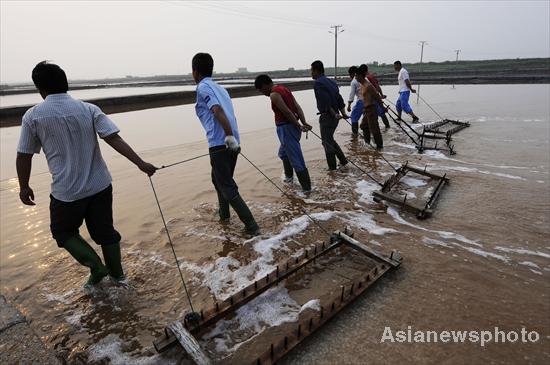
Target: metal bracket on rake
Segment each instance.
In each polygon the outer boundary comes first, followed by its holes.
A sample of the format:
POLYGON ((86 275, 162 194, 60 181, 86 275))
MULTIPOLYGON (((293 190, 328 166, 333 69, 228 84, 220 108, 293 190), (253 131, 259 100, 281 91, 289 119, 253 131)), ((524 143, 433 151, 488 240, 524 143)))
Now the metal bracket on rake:
POLYGON ((436 150, 440 151, 447 152, 451 155, 455 155, 456 153, 454 145, 450 144, 451 140, 451 136, 440 137, 436 137, 428 135, 424 132, 420 135, 419 142, 415 145, 419 153, 422 153, 427 150, 436 150), (435 144, 431 146, 426 145, 426 139, 435 139, 435 144), (438 141, 444 138, 446 147, 440 147, 438 141))
POLYGON ((196 339, 205 333, 207 328, 215 324, 261 294, 313 263, 319 258, 341 246, 345 245, 372 259, 377 264, 370 271, 366 272, 347 286, 342 286, 341 292, 331 300, 321 303, 320 311, 314 314, 307 311, 300 314, 295 329, 278 338, 273 339, 269 347, 258 357, 247 360, 251 364, 273 364, 306 338, 362 293, 372 284, 390 269, 398 268, 403 260, 398 251, 392 251, 390 255, 386 256, 372 249, 367 245, 355 240, 346 227, 344 232, 336 231, 331 236, 331 242, 318 244, 304 251, 300 257, 292 258, 277 266, 275 270, 264 277, 255 281, 245 288, 222 302, 216 302, 212 308, 200 311, 201 317, 198 323, 193 324, 177 321, 165 328, 165 335, 154 342, 155 348, 159 353, 174 345, 179 343, 195 362, 199 365, 211 363, 198 344, 196 339))
POLYGON ((432 215, 434 206, 441 191, 445 185, 449 183, 449 179, 446 175, 440 176, 429 172, 424 169, 420 169, 409 166, 407 162, 398 169, 396 173, 386 180, 381 190, 373 192, 373 199, 378 202, 385 201, 396 205, 407 211, 415 214, 420 219, 428 218, 432 215), (402 197, 391 192, 392 188, 397 185, 402 178, 410 172, 429 177, 438 182, 425 204, 420 204, 413 202, 407 200, 407 196, 402 197))

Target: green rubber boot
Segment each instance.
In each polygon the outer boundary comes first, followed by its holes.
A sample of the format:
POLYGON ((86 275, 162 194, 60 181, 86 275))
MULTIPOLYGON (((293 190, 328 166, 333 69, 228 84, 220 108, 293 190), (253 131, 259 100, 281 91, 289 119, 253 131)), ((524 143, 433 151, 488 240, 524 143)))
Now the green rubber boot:
POLYGON ((125 280, 125 275, 121 263, 121 259, 120 242, 115 244, 107 245, 102 245, 101 247, 103 254, 105 265, 109 271, 109 275, 116 281, 121 281, 125 280))
POLYGON ((104 266, 100 258, 92 247, 80 236, 76 235, 68 239, 63 245, 63 247, 82 265, 90 268, 91 273, 85 286, 90 286, 95 285, 100 282, 103 278, 109 274, 109 270, 104 266))
POLYGON ((235 211, 239 217, 241 221, 245 224, 245 229, 246 233, 251 235, 256 236, 260 234, 260 230, 258 225, 255 220, 249 208, 240 195, 238 195, 229 202, 231 206, 235 211))

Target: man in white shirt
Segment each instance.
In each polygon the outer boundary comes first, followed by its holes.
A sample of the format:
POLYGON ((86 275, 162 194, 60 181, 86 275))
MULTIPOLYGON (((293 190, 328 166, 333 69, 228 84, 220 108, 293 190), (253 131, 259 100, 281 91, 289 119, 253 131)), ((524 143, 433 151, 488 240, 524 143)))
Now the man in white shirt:
POLYGON ((408 102, 409 98, 411 92, 416 94, 416 90, 412 86, 410 81, 408 72, 402 65, 400 61, 394 61, 394 68, 398 73, 399 97, 396 103, 396 107, 398 115, 398 120, 401 120, 402 111, 404 111, 408 114, 413 118, 413 123, 418 122, 419 118, 414 114, 412 109, 408 102))
POLYGON ((143 161, 119 135, 119 129, 97 106, 74 99, 67 94, 68 84, 65 72, 57 65, 43 61, 36 65, 32 72, 32 78, 44 101, 29 109, 23 117, 16 164, 20 190, 20 200, 27 205, 35 205, 33 191, 29 185, 33 155, 43 149, 52 178, 50 201, 50 230, 59 247, 65 248, 80 264, 89 268, 91 273, 86 286, 96 285, 107 275, 119 283, 125 279, 121 263, 120 243, 121 237, 113 225, 111 176, 102 157, 97 136, 135 164, 142 171, 151 176, 158 169, 151 164, 143 161), (91 238, 102 248, 105 265, 90 245, 79 234, 79 228, 85 220, 91 238))
POLYGON ((353 137, 357 137, 358 133, 359 120, 363 114, 363 110, 364 106, 362 99, 361 90, 361 85, 355 77, 356 76, 357 66, 352 66, 347 70, 351 80, 350 85, 351 89, 348 100, 347 111, 351 112, 350 117, 352 125, 352 133, 353 137), (351 106, 355 99, 357 100, 352 110, 351 106))

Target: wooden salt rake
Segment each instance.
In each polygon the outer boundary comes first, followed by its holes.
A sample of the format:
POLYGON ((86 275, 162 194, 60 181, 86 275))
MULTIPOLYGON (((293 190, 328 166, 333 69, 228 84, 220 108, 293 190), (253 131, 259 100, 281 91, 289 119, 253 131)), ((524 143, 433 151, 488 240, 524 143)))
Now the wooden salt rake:
POLYGON ((347 246, 372 259, 376 262, 376 266, 353 281, 351 285, 341 287, 341 292, 331 300, 321 304, 320 312, 312 314, 310 310, 300 314, 298 321, 293 330, 283 336, 272 341, 269 347, 258 357, 249 360, 250 364, 261 365, 272 364, 281 358, 350 303, 389 270, 400 267, 402 259, 398 252, 394 251, 387 257, 379 253, 345 233, 337 231, 332 234, 330 243, 322 243, 304 251, 302 255, 290 259, 260 280, 254 282, 244 289, 221 302, 216 302, 212 308, 200 311, 200 319, 195 323, 176 321, 165 328, 165 335, 154 342, 155 348, 159 353, 174 345, 179 343, 196 364, 201 365, 212 364, 212 362, 200 347, 196 339, 202 335, 210 327, 260 295, 323 256, 343 245, 347 246))
POLYGON ((407 161, 404 165, 397 169, 396 173, 386 180, 381 190, 373 192, 373 199, 378 202, 385 201, 399 206, 404 210, 414 213, 419 219, 424 219, 430 217, 433 212, 433 208, 442 189, 449 181, 445 174, 442 176, 431 173, 425 170, 420 169, 409 166, 407 161), (429 177, 437 181, 437 184, 432 194, 425 204, 421 205, 413 202, 407 201, 407 196, 403 197, 395 195, 391 192, 392 188, 397 185, 402 178, 410 172, 412 172, 420 175, 429 177))
POLYGON ((417 148, 419 152, 423 152, 425 150, 436 150, 445 151, 452 155, 456 154, 454 149, 454 145, 451 145, 452 135, 470 126, 470 122, 462 122, 455 120, 445 119, 431 124, 425 127, 424 128, 421 135, 419 135, 419 143, 417 143, 417 148), (425 143, 427 139, 436 140, 435 146, 429 146, 425 143), (445 140, 446 147, 439 147, 437 140, 441 140, 445 140), (441 131, 442 127, 449 128, 441 131))

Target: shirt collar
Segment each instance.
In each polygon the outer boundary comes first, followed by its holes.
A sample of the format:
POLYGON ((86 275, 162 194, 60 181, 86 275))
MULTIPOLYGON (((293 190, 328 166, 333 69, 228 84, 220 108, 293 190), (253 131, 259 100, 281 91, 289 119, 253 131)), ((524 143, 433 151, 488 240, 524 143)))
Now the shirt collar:
POLYGON ((202 82, 207 80, 211 80, 211 77, 203 77, 205 78, 201 79, 197 85, 197 86, 202 83, 202 82))
POLYGON ((71 96, 67 93, 58 93, 54 94, 51 94, 46 97, 45 101, 50 100, 58 100, 62 99, 71 98, 71 96))

